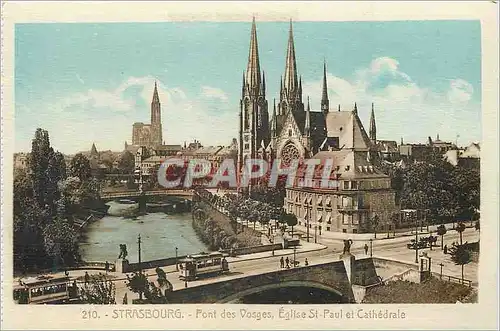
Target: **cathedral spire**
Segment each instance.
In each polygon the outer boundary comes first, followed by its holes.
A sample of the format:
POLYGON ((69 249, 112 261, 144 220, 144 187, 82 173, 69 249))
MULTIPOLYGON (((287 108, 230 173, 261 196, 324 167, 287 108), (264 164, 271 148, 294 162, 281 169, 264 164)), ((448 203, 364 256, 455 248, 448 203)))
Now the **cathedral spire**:
POLYGON ((329 102, 327 88, 326 66, 326 60, 324 61, 323 80, 322 98, 321 101, 321 110, 325 113, 327 113, 329 110, 329 102))
POLYGON ((158 93, 157 86, 157 82, 155 79, 154 91, 153 93, 152 104, 155 103, 160 103, 158 93))
POLYGON ((307 98, 307 107, 305 120, 304 131, 304 135, 306 136, 310 136, 310 104, 309 95, 307 98))
POLYGON ((372 102, 372 107, 371 111, 370 120, 369 135, 372 142, 372 143, 376 143, 377 138, 376 137, 376 129, 375 116, 374 109, 374 105, 372 102))
POLYGON ((276 137, 277 125, 276 105, 276 101, 274 98, 273 104, 274 102, 273 107, 272 119, 271 126, 271 135, 272 137, 276 137))
POLYGON ((296 91, 298 87, 297 70, 296 65, 296 61, 294 44, 292 24, 292 20, 290 18, 289 35, 287 52, 286 61, 285 74, 285 78, 284 82, 285 86, 289 93, 291 91, 296 91))
POLYGON ((260 67, 258 49, 257 37, 256 28, 255 17, 253 17, 251 32, 251 36, 249 54, 247 69, 246 74, 246 84, 248 84, 248 89, 253 92, 257 92, 260 90, 261 80, 260 67))

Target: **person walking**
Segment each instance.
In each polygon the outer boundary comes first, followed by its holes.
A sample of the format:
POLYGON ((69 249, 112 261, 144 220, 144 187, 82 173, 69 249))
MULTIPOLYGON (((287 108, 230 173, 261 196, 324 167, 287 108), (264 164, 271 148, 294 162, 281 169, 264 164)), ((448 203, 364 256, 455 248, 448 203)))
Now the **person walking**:
POLYGON ((308 266, 309 265, 308 260, 309 259, 305 258, 305 266, 308 266))
POLYGON ((369 248, 367 244, 365 243, 364 248, 365 254, 366 256, 368 252, 368 248, 369 248))
POLYGON ((282 256, 280 259, 280 267, 283 268, 284 268, 285 264, 284 258, 282 256))
POLYGON ((288 257, 287 257, 285 261, 286 265, 287 270, 289 267, 290 269, 290 261, 288 257))
POLYGON ((445 255, 446 253, 447 255, 447 249, 448 251, 447 245, 444 245, 443 251, 445 255))

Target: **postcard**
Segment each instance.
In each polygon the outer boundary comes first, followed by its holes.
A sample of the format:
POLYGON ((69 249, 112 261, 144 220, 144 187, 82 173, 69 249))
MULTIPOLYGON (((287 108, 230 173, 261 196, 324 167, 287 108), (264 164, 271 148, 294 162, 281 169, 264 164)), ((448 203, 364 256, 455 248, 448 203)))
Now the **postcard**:
POLYGON ((206 329, 445 329, 498 327, 498 19, 496 2, 405 2, 24 2, 6 1, 2 8, 2 321, 4 329, 131 329, 201 330, 206 329))

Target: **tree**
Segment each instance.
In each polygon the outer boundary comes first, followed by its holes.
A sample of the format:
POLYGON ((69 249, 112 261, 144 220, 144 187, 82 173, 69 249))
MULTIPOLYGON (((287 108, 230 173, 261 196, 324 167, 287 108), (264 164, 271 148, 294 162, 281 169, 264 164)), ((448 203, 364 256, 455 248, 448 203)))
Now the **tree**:
POLYGON ((370 225, 371 230, 374 232, 374 238, 376 238, 377 232, 378 227, 380 222, 378 215, 374 215, 373 217, 369 219, 370 225))
POLYGON ((133 154, 129 151, 124 151, 121 155, 119 160, 118 165, 119 170, 123 173, 129 173, 127 174, 133 173, 135 166, 135 158, 133 154))
POLYGON ((115 300, 116 288, 115 284, 110 280, 105 277, 107 276, 101 273, 97 275, 92 275, 89 283, 85 283, 84 287, 80 289, 80 298, 82 302, 89 304, 116 304, 115 300))
POLYGON ((429 244, 430 248, 430 250, 434 250, 433 249, 434 244, 437 242, 437 236, 434 236, 431 234, 428 239, 429 244))
POLYGON ((74 231, 73 225, 66 220, 56 218, 53 222, 49 223, 43 230, 44 241, 44 245, 46 252, 56 266, 60 263, 64 265, 75 265, 80 259, 78 244, 78 233, 74 231))
POLYGON ((143 300, 143 293, 144 293, 148 290, 149 284, 146 275, 141 272, 136 272, 131 276, 127 275, 127 277, 128 281, 127 286, 132 292, 140 294, 139 295, 139 300, 143 300))
POLYGON ((466 228, 465 224, 463 222, 459 222, 456 227, 455 230, 459 233, 460 239, 460 245, 464 244, 463 243, 462 238, 462 234, 466 228))
POLYGON ((462 284, 464 280, 464 265, 467 264, 472 261, 472 257, 471 253, 465 246, 461 244, 462 245, 450 247, 450 253, 452 261, 457 265, 461 265, 461 272, 462 284))
POLYGON ((437 235, 441 236, 441 248, 443 251, 443 246, 444 236, 447 232, 445 225, 441 224, 443 225, 438 226, 437 229, 437 235))
POLYGON ((292 233, 292 238, 293 236, 293 227, 297 225, 298 223, 298 221, 296 215, 291 213, 286 213, 285 211, 285 216, 286 224, 291 227, 292 233))
POLYGON ((81 153, 77 153, 72 159, 70 163, 70 176, 79 178, 81 182, 83 182, 87 180, 91 177, 91 169, 89 160, 81 153))

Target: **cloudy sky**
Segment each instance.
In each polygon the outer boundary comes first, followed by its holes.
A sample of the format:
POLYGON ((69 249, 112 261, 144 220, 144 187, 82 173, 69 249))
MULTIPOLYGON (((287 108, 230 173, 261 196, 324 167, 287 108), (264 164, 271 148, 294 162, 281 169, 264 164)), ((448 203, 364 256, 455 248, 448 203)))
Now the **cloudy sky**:
MULTIPOLYGON (((15 151, 28 151, 36 128, 48 129, 53 147, 65 153, 88 150, 94 141, 99 149, 122 150, 125 141, 131 142, 132 124, 138 121, 149 122, 149 110, 154 82, 158 81, 162 112, 164 141, 168 144, 178 144, 198 138, 204 145, 227 145, 238 132, 237 123, 242 74, 247 62, 251 23, 249 18, 249 22, 233 23, 164 23, 50 24, 21 24, 16 26, 15 91, 15 151)), ((298 69, 303 81, 304 99, 310 95, 312 109, 319 109, 323 60, 327 61, 330 104, 331 108, 351 109, 356 100, 361 119, 367 127, 371 102, 375 103, 378 138, 409 142, 423 142, 439 133, 442 140, 456 141, 463 145, 481 139, 481 53, 479 21, 407 21, 403 22, 293 22, 298 69)), ((280 76, 284 71, 289 22, 260 22, 256 19, 261 67, 265 71, 270 112, 273 100, 278 94, 280 76)))

